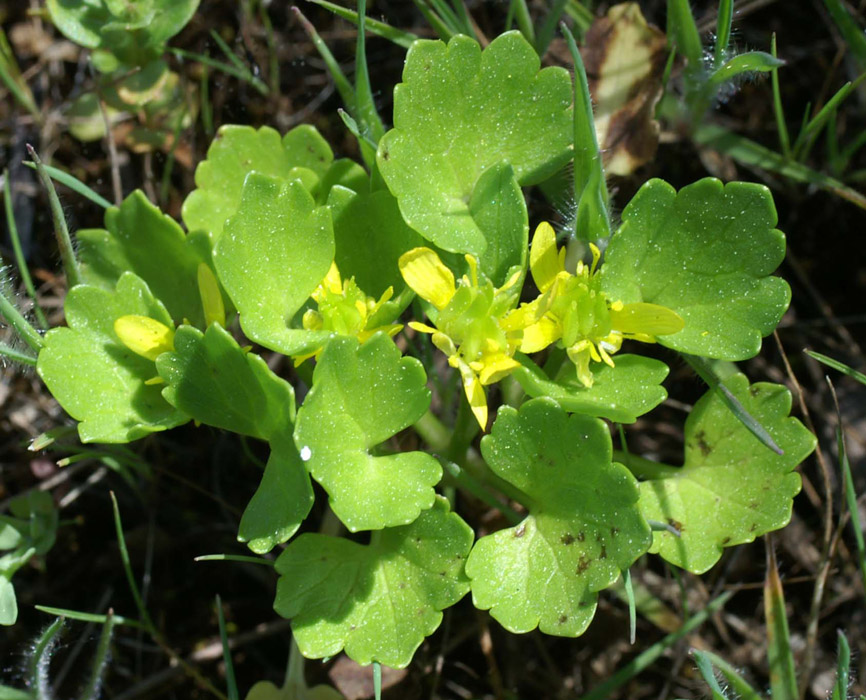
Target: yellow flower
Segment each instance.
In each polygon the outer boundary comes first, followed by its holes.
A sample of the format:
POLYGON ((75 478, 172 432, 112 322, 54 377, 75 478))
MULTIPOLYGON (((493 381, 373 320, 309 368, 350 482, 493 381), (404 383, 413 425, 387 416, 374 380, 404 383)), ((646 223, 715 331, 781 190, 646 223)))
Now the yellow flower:
POLYGON ((118 318, 114 323, 114 329, 115 333, 124 345, 135 353, 150 360, 155 361, 158 356, 164 352, 173 351, 175 330, 156 320, 142 315, 127 315, 118 318))
MULTIPOLYGON (((317 309, 309 309, 303 314, 302 323, 304 329, 332 331, 338 334, 357 337, 362 344, 379 330, 385 332, 392 337, 402 329, 402 324, 392 324, 372 326, 377 313, 393 294, 393 287, 388 287, 378 301, 368 296, 358 287, 353 278, 343 280, 336 264, 333 261, 327 274, 311 296, 317 305, 317 309)), ((311 357, 318 357, 323 350, 323 346, 312 353, 294 357, 296 367, 311 357)))
POLYGON ((513 311, 505 320, 504 326, 524 328, 520 350, 527 353, 536 352, 555 342, 564 347, 575 366, 579 380, 587 387, 593 386, 590 362, 604 362, 613 368, 613 355, 620 349, 624 338, 655 343, 656 336, 676 333, 683 328, 684 322, 678 314, 667 307, 643 302, 626 304, 618 300, 611 300, 601 289, 597 268, 602 253, 590 242, 593 259, 590 265, 579 262, 573 275, 565 270, 565 249, 557 250, 554 230, 544 221, 536 230, 530 252, 530 272, 541 294, 534 300, 513 311))
POLYGON ((469 254, 466 258, 470 271, 457 282, 453 274, 434 251, 425 247, 418 247, 403 254, 399 261, 400 271, 408 286, 436 309, 434 327, 411 321, 409 326, 420 332, 432 334, 432 343, 448 357, 449 364, 459 371, 469 405, 482 430, 486 428, 488 412, 484 387, 499 381, 520 365, 512 356, 521 343, 522 329, 515 327, 506 329, 501 324, 502 319, 516 303, 519 292, 517 285, 521 275, 518 271, 498 290, 482 273, 480 281, 477 260, 469 254))

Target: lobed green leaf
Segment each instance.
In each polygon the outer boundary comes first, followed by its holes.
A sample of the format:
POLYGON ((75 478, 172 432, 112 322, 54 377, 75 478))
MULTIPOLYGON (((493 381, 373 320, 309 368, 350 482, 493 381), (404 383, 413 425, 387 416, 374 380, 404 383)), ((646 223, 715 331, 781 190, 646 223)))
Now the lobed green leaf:
POLYGON ((327 207, 317 207, 310 193, 298 182, 252 173, 247 179, 243 189, 243 197, 236 215, 229 219, 216 247, 214 261, 222 284, 240 314, 241 327, 249 338, 264 346, 287 355, 296 355, 308 352, 324 343, 332 334, 289 328, 292 319, 326 275, 334 258, 335 247, 330 214, 327 207))
POLYGON ((677 191, 662 180, 651 180, 643 186, 624 211, 622 227, 611 239, 601 273, 603 289, 613 301, 657 303, 674 310, 685 320, 685 328, 676 334, 657 337, 658 342, 680 352, 738 362, 758 353, 762 337, 772 332, 790 302, 790 289, 784 280, 770 275, 784 259, 785 235, 774 228, 777 218, 771 195, 764 185, 736 182, 723 185, 718 179, 706 178, 677 191))
POLYGON ((196 189, 191 192, 183 204, 182 217, 190 231, 206 230, 214 242, 218 241, 227 219, 236 213, 241 203, 243 186, 248 175, 253 172, 285 180, 298 180, 311 189, 315 189, 333 161, 332 149, 315 128, 309 125, 298 126, 281 137, 277 131, 269 127, 257 129, 248 126, 226 125, 221 127, 208 150, 207 158, 197 166, 195 174, 196 189))
POLYGON ((194 235, 187 237, 176 222, 153 205, 139 189, 126 198, 120 206, 108 208, 105 215, 105 229, 92 229, 79 231, 77 237, 79 244, 78 251, 84 282, 114 290, 120 275, 129 270, 146 282, 152 293, 165 304, 176 324, 186 319, 195 325, 203 325, 204 316, 197 281, 197 269, 201 262, 210 262, 210 245, 194 235))
POLYGON ((350 531, 368 530, 407 524, 415 520, 420 512, 431 507, 435 497, 434 487, 441 477, 441 467, 435 458, 424 452, 405 452, 377 457, 373 448, 417 421, 429 408, 430 396, 423 367, 416 359, 404 357, 386 334, 378 333, 362 346, 354 338, 338 337, 328 343, 315 369, 312 388, 298 412, 294 438, 309 471, 329 494, 331 508, 350 531))
POLYGON ((578 636, 584 632, 594 615, 598 591, 612 584, 651 544, 651 532, 637 507, 638 491, 637 481, 622 465, 611 462, 612 448, 608 428, 598 419, 578 414, 569 416, 554 400, 543 398, 530 400, 518 410, 507 406, 500 409, 490 435, 481 440, 482 455, 495 473, 525 493, 530 515, 517 526, 481 538, 475 545, 466 564, 475 606, 489 611, 509 631, 523 633, 538 627, 544 632, 562 636, 578 636))
MULTIPOLYGON (((380 140, 377 162, 386 184, 397 198, 405 221, 423 236, 445 250, 483 256, 488 244, 499 235, 482 216, 476 219, 480 202, 472 207, 472 198, 481 177, 492 168, 510 165, 520 186, 542 182, 570 159, 572 140, 571 109, 571 80, 563 68, 550 67, 540 70, 540 60, 531 45, 517 32, 508 32, 495 39, 483 52, 477 42, 465 36, 456 36, 448 42, 420 40, 413 44, 407 55, 402 82, 394 90, 394 128, 380 140)), ((514 188, 506 180, 497 188, 510 198, 507 188, 514 188)), ((480 183, 490 188, 497 178, 480 183)))
POLYGON ((567 411, 606 419, 620 423, 634 423, 638 417, 650 411, 667 398, 667 392, 660 384, 668 376, 669 368, 664 363, 654 359, 636 355, 615 355, 615 367, 610 367, 603 363, 592 363, 593 386, 587 389, 578 379, 574 365, 570 362, 566 362, 556 381, 552 380, 533 362, 525 356, 516 356, 522 366, 512 373, 528 395, 535 398, 544 397, 552 398, 567 411))
POLYGON ((280 575, 274 607, 281 616, 291 618, 294 636, 302 653, 309 658, 331 657, 342 650, 357 663, 366 665, 374 661, 396 668, 406 667, 424 638, 436 630, 442 619, 441 610, 458 602, 470 588, 462 568, 473 541, 473 532, 459 516, 450 512, 446 499, 439 498, 411 524, 374 532, 369 545, 363 545, 344 539, 309 533, 303 534, 290 544, 277 560, 276 569, 280 575))
POLYGON ((260 484, 246 508, 241 519, 238 534, 238 541, 246 543, 254 553, 263 554, 291 538, 309 513, 314 500, 314 496, 309 476, 289 434, 275 436, 271 441, 271 452, 260 484))
POLYGON ((78 285, 69 291, 64 305, 68 326, 50 330, 45 336, 45 344, 39 354, 37 372, 51 392, 68 414, 79 421, 78 430, 82 442, 124 443, 185 423, 189 417, 166 402, 159 386, 145 383, 157 375, 154 362, 132 352, 116 336, 113 326, 115 319, 125 315, 140 315, 149 317, 169 326, 173 325, 170 315, 161 302, 153 296, 145 282, 131 272, 124 272, 118 280, 115 292, 90 285, 78 285))
POLYGON ((768 432, 785 453, 780 456, 763 445, 730 411, 717 391, 710 390, 695 405, 685 424, 685 460, 682 469, 671 468, 666 477, 641 482, 640 508, 646 518, 666 522, 681 532, 679 538, 667 531, 655 531, 651 550, 670 562, 695 573, 703 573, 716 563, 725 547, 753 541, 757 537, 786 525, 791 518, 792 499, 800 491, 801 483, 795 468, 815 447, 816 439, 796 418, 788 417, 792 397, 784 386, 766 383, 750 384, 744 375, 736 374, 722 382, 768 432))
POLYGON ((231 335, 218 324, 212 324, 205 333, 189 326, 181 326, 175 334, 173 351, 164 353, 157 359, 156 368, 167 384, 161 393, 168 403, 201 423, 268 441, 279 432, 290 432, 295 416, 295 398, 292 386, 273 373, 262 358, 241 348, 231 335))

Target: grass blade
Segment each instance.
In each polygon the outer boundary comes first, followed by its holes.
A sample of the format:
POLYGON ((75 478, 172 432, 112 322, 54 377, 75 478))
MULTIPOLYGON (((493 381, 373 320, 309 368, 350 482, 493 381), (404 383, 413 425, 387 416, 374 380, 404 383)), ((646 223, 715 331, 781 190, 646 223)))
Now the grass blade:
MULTIPOLYGON (((108 615, 87 613, 66 609, 49 606, 35 605, 34 608, 38 611, 64 618, 79 621, 91 623, 105 624, 108 619, 108 615)), ((110 615, 114 625, 128 626, 143 629, 143 625, 139 621, 114 614, 110 615)))
POLYGON ((359 20, 357 37, 356 54, 355 92, 357 103, 357 114, 354 115, 364 133, 370 135, 376 144, 385 133, 385 128, 376 108, 371 85, 366 55, 366 0, 359 0, 358 5, 359 20))
POLYGON ((826 377, 835 406, 837 418, 836 434, 838 458, 842 475, 842 486, 847 508, 849 513, 857 551, 857 557, 864 597, 866 595, 866 550, 859 512, 857 495, 854 486, 850 463, 844 438, 844 426, 836 392, 831 380, 826 377))
POLYGON ((79 700, 91 700, 99 697, 101 688, 101 682, 109 657, 109 647, 112 635, 114 624, 113 614, 110 610, 106 617, 97 647, 91 670, 91 674, 86 684, 79 695, 79 700))
POLYGON ((669 42, 677 46, 678 52, 687 59, 688 65, 686 69, 687 73, 693 77, 699 74, 702 68, 702 55, 703 51, 700 36, 688 0, 667 0, 667 24, 666 31, 669 42))
POLYGON ((813 141, 829 117, 866 77, 866 71, 856 78, 857 79, 842 86, 822 108, 800 131, 793 147, 794 157, 801 160, 807 155, 813 141))
POLYGON ((220 596, 216 594, 216 608, 218 619, 219 631, 223 652, 228 700, 239 700, 239 693, 235 676, 230 648, 227 635, 224 615, 220 596))
POLYGON ((703 358, 686 354, 680 353, 685 360, 707 385, 712 390, 717 390, 720 396, 728 408, 743 425, 768 448, 780 455, 784 454, 783 450, 779 447, 768 432, 745 408, 715 374, 707 361, 703 358))
POLYGON ((568 43, 574 64, 575 78, 574 107, 574 190, 577 209, 574 226, 574 233, 580 240, 593 241, 609 236, 611 231, 610 222, 607 206, 609 196, 603 172, 602 160, 598 145, 592 106, 585 69, 574 38, 564 22, 561 26, 568 43))
POLYGON ((721 687, 715 674, 713 666, 709 659, 699 651, 693 651, 692 653, 699 671, 710 689, 713 700, 730 700, 721 687))
MULTIPOLYGON (((52 166, 43 164, 44 169, 52 179, 68 187, 75 192, 96 204, 104 208, 108 208, 114 206, 107 200, 71 174, 52 166)), ((34 162, 25 162, 24 165, 34 170, 39 170, 34 162)))
POLYGON ((433 10, 428 6, 425 0, 413 0, 416 6, 430 25, 436 32, 440 39, 447 42, 454 34, 445 21, 433 10))
POLYGON ((562 19, 568 0, 554 0, 553 4, 543 22, 536 35, 536 41, 535 45, 536 51, 540 57, 544 56, 555 34, 556 28, 562 19))
POLYGON ((67 277, 67 281, 70 288, 74 287, 82 282, 81 276, 62 206, 51 178, 46 168, 33 147, 27 143, 27 148, 48 195, 57 240, 63 267, 67 277))
POLYGON ((131 563, 125 539, 119 508, 116 497, 113 491, 110 493, 112 504, 114 522, 116 534, 118 541, 118 546, 123 566, 131 593, 143 624, 150 631, 155 632, 156 629, 145 606, 133 572, 131 563))
POLYGON ((720 0, 719 5, 717 18, 716 39, 714 50, 714 60, 716 68, 721 66, 724 61, 728 44, 729 44, 733 17, 733 0, 720 0))
POLYGON ((707 84, 716 87, 744 73, 769 72, 779 68, 785 63, 770 53, 758 51, 751 51, 734 57, 716 69, 707 80, 707 84))
POLYGON ((579 30, 579 34, 584 34, 595 20, 595 16, 591 10, 583 5, 579 0, 569 0, 565 10, 568 15, 575 23, 575 27, 579 30))
POLYGON ((620 687, 646 669, 660 657, 672 646, 700 626, 712 615, 723 607, 734 593, 729 590, 711 601, 701 610, 687 620, 681 628, 669 634, 633 659, 611 676, 583 696, 580 700, 604 700, 616 689, 620 687))
POLYGON ((814 359, 855 379, 866 386, 866 375, 835 359, 819 353, 809 350, 804 350, 805 353, 814 359))
POLYGON ((210 555, 202 555, 194 558, 194 562, 213 561, 232 561, 264 565, 273 567, 275 563, 273 560, 257 557, 241 555, 223 554, 212 554, 210 555))
POLYGON ((293 6, 292 10, 299 20, 325 63, 346 108, 351 113, 357 113, 357 103, 355 90, 351 83, 342 71, 337 61, 326 44, 321 38, 314 26, 297 7, 293 6))
POLYGON ((714 124, 700 123, 693 132, 694 141, 700 145, 710 147, 732 158, 737 162, 743 165, 774 173, 802 183, 811 184, 833 193, 863 209, 866 209, 866 196, 850 188, 840 181, 787 158, 757 143, 714 124))
POLYGON ((629 636, 630 644, 634 645, 636 640, 636 607, 634 591, 629 568, 622 571, 623 579, 623 583, 629 610, 629 636))
POLYGON ((2 28, 0 28, 0 78, 18 102, 33 116, 37 123, 42 123, 41 113, 36 105, 29 87, 22 77, 13 51, 2 28))
POLYGON ((790 643, 790 636, 786 614, 784 592, 778 573, 776 560, 771 537, 766 538, 767 556, 767 569, 764 587, 764 603, 768 644, 768 661, 770 673, 771 697, 775 700, 795 700, 799 698, 794 661, 790 643))
MULTIPOLYGON (((780 146, 783 156, 787 159, 791 158, 791 148, 789 135, 784 114, 784 110, 781 98, 780 86, 777 67, 771 70, 771 81, 773 98, 774 114, 776 122, 780 146)), ((778 58, 777 51, 776 35, 774 32, 771 39, 771 54, 774 58, 778 58)))
POLYGON ((851 654, 850 647, 844 634, 841 630, 837 632, 838 645, 837 662, 837 677, 829 700, 847 700, 850 674, 851 654))
POLYGON ((840 0, 824 0, 824 4, 848 47, 855 56, 862 67, 866 69, 866 36, 840 0))
POLYGON ((535 46, 536 39, 534 27, 529 10, 527 5, 526 0, 511 0, 511 7, 518 27, 521 32, 529 43, 535 46))
POLYGON ((3 195, 8 231, 12 244, 18 270, 26 290, 33 304, 33 309, 40 327, 44 330, 48 328, 48 322, 41 308, 38 303, 35 288, 24 256, 14 215, 8 170, 3 172, 3 195))
MULTIPOLYGON (((407 49, 418 39, 417 35, 394 27, 383 22, 367 17, 366 22, 367 30, 375 35, 388 40, 397 45, 407 49)), ((357 26, 359 22, 358 13, 355 11, 325 0, 307 0, 349 21, 357 26)))
POLYGON ((206 55, 193 52, 170 46, 167 50, 178 58, 196 61, 222 72, 248 84, 265 97, 269 94, 268 86, 261 80, 252 74, 245 65, 242 70, 232 63, 226 63, 212 58, 206 55))
POLYGON ((381 691, 382 677, 381 666, 379 662, 373 662, 373 674, 374 696, 375 700, 381 700, 381 691))
POLYGON ((739 700, 763 700, 761 696, 738 672, 734 667, 725 660, 718 656, 708 651, 699 651, 695 650, 692 652, 695 657, 699 655, 706 659, 720 672, 725 679, 734 695, 739 700))

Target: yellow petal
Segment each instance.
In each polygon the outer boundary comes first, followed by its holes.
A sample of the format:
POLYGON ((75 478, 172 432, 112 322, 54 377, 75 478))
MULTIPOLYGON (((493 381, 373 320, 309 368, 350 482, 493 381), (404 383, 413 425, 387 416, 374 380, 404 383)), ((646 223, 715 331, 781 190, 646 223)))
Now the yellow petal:
POLYGON ((481 427, 483 432, 486 428, 488 416, 488 412, 484 390, 478 378, 465 362, 459 362, 459 368, 466 396, 473 414, 481 427))
POLYGON ((322 282, 323 287, 332 293, 337 294, 341 294, 343 290, 341 276, 335 261, 332 262, 328 272, 322 282))
POLYGON ((197 274, 197 281, 204 313, 206 328, 215 323, 225 327, 225 307, 216 277, 210 267, 203 262, 198 265, 197 274))
POLYGON ((438 309, 443 309, 451 299, 456 291, 454 274, 442 262, 434 251, 425 247, 419 247, 404 253, 400 258, 398 263, 402 276, 410 288, 422 298, 431 303, 438 309))
POLYGON ((408 325, 411 328, 416 331, 429 334, 438 333, 437 329, 433 327, 423 323, 412 321, 410 321, 408 325))
POLYGON ((489 385, 502 379, 515 369, 520 366, 520 363, 503 353, 497 355, 485 357, 483 364, 483 368, 480 373, 480 381, 482 385, 489 385))
POLYGON ((536 323, 524 328, 520 348, 521 352, 528 353, 532 353, 537 352, 547 347, 561 338, 562 331, 561 326, 548 317, 543 317, 536 323))
POLYGON ((553 229, 548 222, 542 222, 536 229, 532 242, 530 253, 530 268, 533 279, 541 292, 545 292, 552 284, 557 275, 562 269, 556 246, 556 237, 553 229))
POLYGON ((124 345, 137 354, 151 360, 155 360, 162 353, 173 350, 174 329, 160 322, 148 317, 136 315, 128 315, 118 318, 114 323, 114 331, 124 345))
POLYGON ((664 306, 648 303, 640 302, 627 304, 617 311, 612 305, 610 313, 612 327, 625 334, 653 336, 675 334, 684 328, 684 321, 676 312, 664 306))
POLYGON ((592 345, 582 341, 567 349, 568 358, 575 364, 578 380, 587 388, 592 388, 594 381, 593 376, 589 369, 590 361, 590 349, 592 345))

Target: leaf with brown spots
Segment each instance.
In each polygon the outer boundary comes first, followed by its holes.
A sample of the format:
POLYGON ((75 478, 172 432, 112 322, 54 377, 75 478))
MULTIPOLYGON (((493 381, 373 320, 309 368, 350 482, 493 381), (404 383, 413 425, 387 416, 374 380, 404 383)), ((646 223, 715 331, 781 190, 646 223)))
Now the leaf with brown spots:
POLYGON ((696 573, 703 573, 716 563, 725 547, 752 541, 758 536, 785 526, 791 518, 792 498, 800 491, 800 478, 794 468, 814 450, 815 438, 796 418, 790 417, 791 395, 784 386, 767 383, 750 384, 744 375, 737 374, 724 381, 725 385, 770 434, 785 454, 778 455, 762 444, 729 410, 718 393, 712 390, 697 402, 685 425, 685 459, 683 468, 668 467, 666 477, 642 482, 640 507, 646 518, 671 523, 681 534, 680 538, 666 531, 655 531, 651 550, 672 563, 696 573))
POLYGON ((583 57, 593 101, 597 139, 603 154, 606 174, 628 175, 655 156, 658 143, 659 125, 653 118, 655 107, 663 92, 662 79, 668 52, 666 34, 646 22, 637 3, 629 2, 613 6, 604 17, 597 18, 586 35, 583 57))
POLYGON ((442 610, 454 604, 464 596, 470 586, 462 568, 473 539, 473 532, 460 517, 450 512, 447 501, 439 497, 433 507, 425 511, 411 524, 373 532, 368 546, 345 539, 309 532, 293 540, 276 561, 276 570, 280 575, 274 607, 279 614, 292 620, 292 630, 301 652, 308 658, 330 657, 344 650, 351 659, 363 665, 376 661, 395 668, 406 667, 424 638, 436 631, 442 619, 442 610))
POLYGON ((600 420, 584 415, 568 415, 555 401, 544 397, 526 402, 519 411, 507 406, 500 410, 490 435, 481 440, 482 453, 494 472, 526 494, 530 515, 515 527, 481 538, 473 549, 466 566, 476 607, 487 609, 507 630, 524 633, 537 627, 549 634, 574 637, 583 633, 594 616, 598 591, 608 586, 647 549, 651 541, 650 529, 637 508, 638 486, 634 478, 622 465, 611 462, 612 450, 608 429, 600 420))

